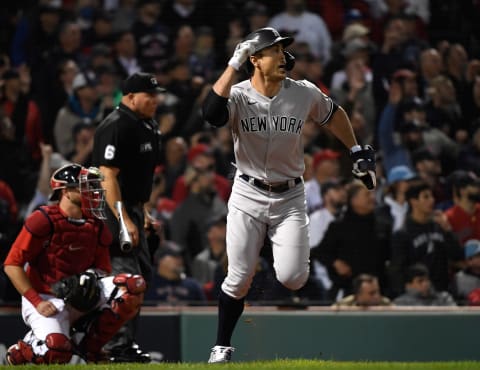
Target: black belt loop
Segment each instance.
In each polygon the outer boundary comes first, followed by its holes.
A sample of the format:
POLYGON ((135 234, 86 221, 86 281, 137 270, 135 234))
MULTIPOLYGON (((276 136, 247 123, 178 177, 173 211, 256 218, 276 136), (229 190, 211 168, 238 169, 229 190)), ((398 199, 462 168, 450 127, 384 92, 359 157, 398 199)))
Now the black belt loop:
POLYGON ((270 184, 258 179, 257 179, 245 174, 242 174, 238 176, 247 182, 252 184, 257 187, 263 190, 276 193, 281 193, 286 191, 294 187, 302 182, 302 178, 298 177, 294 179, 279 183, 274 184, 270 184))

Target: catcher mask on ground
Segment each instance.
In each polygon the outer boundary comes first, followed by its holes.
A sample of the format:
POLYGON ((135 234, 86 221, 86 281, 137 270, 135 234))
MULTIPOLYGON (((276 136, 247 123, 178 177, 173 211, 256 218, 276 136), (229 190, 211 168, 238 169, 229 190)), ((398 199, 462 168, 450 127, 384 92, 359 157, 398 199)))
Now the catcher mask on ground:
POLYGON ((90 167, 88 168, 83 168, 80 173, 79 178, 79 186, 82 202, 82 211, 87 216, 94 217, 100 219, 106 219, 105 210, 105 191, 101 185, 101 181, 103 181, 103 176, 98 168, 94 167, 90 167))

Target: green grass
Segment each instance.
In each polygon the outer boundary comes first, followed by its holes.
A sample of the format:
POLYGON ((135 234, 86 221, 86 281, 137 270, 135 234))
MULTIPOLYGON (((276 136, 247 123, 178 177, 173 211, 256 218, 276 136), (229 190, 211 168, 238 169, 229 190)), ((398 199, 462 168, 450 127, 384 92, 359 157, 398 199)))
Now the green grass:
POLYGON ((185 369, 206 370, 218 369, 239 370, 259 370, 263 369, 270 370, 311 370, 315 369, 324 370, 476 370, 480 370, 480 362, 412 362, 408 363, 398 362, 341 362, 327 361, 305 360, 275 360, 277 361, 248 362, 221 364, 191 363, 166 363, 144 364, 123 364, 89 365, 69 365, 41 366, 37 365, 23 366, 17 366, 16 369, 43 369, 88 370, 92 369, 113 370, 139 370, 143 369, 152 370, 181 370, 185 369))

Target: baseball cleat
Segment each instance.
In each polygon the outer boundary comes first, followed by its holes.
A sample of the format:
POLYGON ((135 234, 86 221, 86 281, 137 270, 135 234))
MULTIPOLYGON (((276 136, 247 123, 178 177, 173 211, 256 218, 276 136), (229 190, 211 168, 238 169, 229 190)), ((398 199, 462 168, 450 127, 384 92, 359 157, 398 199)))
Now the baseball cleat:
POLYGON ((223 363, 230 362, 231 360, 232 353, 235 351, 234 347, 216 345, 212 348, 210 356, 208 363, 223 363))

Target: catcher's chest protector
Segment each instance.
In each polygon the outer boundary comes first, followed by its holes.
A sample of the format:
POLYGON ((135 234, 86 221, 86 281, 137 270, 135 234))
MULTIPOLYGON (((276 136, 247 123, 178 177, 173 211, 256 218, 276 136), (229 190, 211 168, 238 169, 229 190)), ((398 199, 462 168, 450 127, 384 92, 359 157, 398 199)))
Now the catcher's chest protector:
POLYGON ((51 222, 53 229, 49 243, 45 246, 44 253, 40 254, 35 264, 36 269, 40 271, 45 281, 50 284, 70 275, 81 273, 91 267, 95 259, 96 248, 102 225, 93 219, 88 219, 76 221, 69 219, 62 215, 58 207, 41 207, 42 212, 48 217, 51 222))

